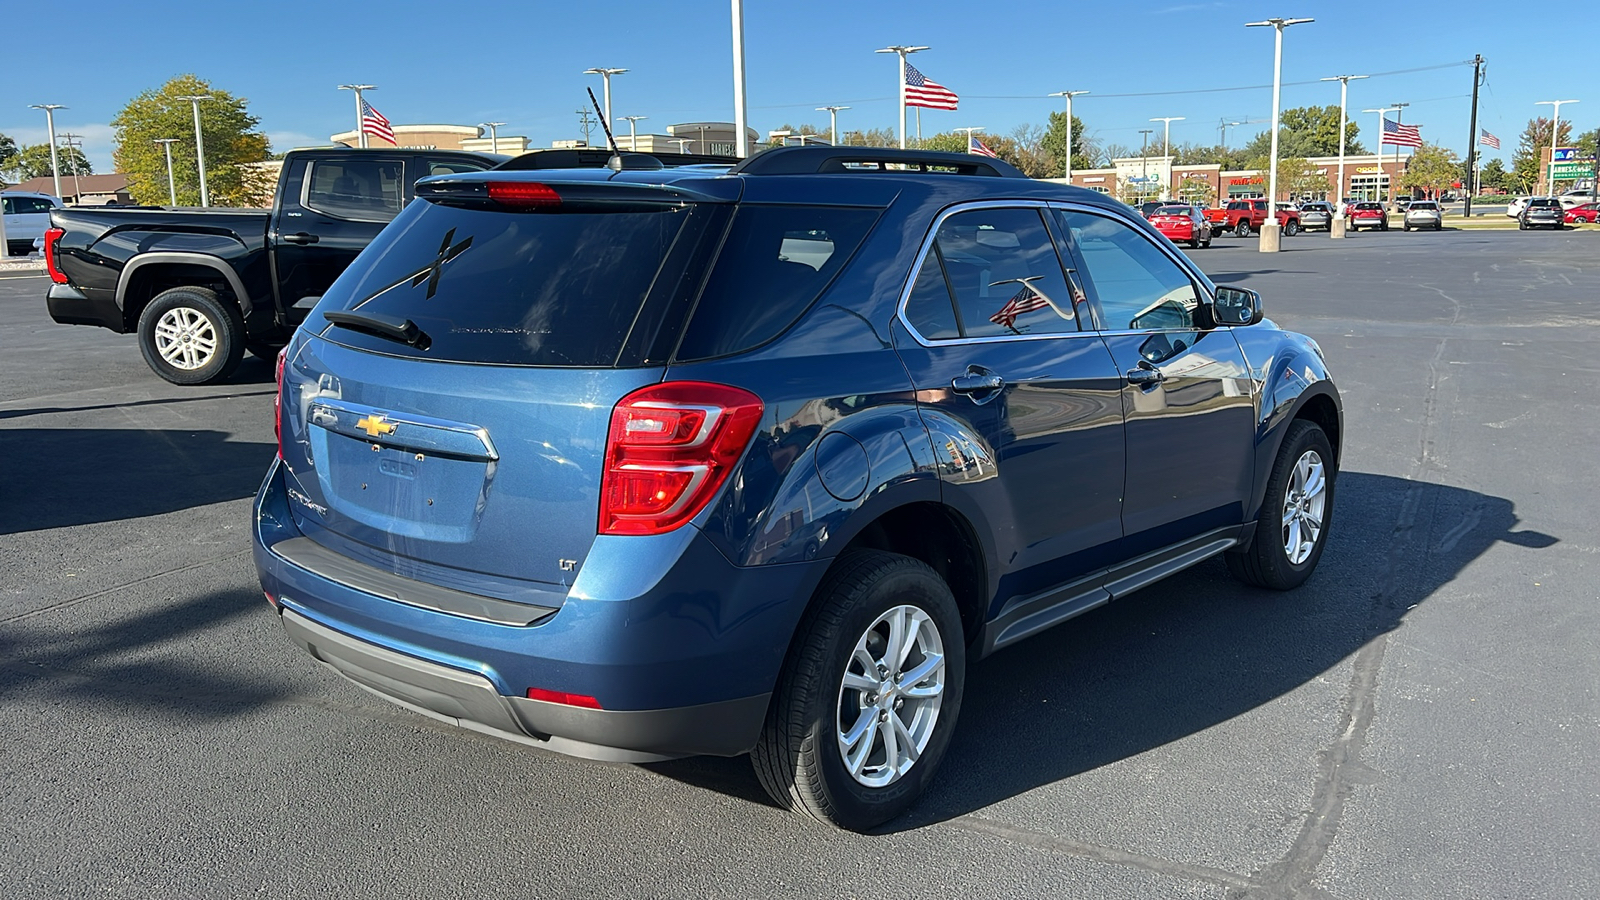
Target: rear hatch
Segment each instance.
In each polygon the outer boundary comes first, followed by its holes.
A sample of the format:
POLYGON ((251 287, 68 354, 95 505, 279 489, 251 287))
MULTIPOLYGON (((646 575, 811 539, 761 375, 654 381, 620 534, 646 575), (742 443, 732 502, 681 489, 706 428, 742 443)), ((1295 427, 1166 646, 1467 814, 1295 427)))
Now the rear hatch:
POLYGON ((701 190, 662 185, 610 184, 574 173, 566 184, 493 174, 429 179, 418 185, 418 197, 332 286, 302 328, 308 334, 287 364, 283 375, 282 444, 296 520, 307 535, 337 551, 396 573, 492 595, 504 595, 503 579, 569 585, 595 538, 602 473, 612 408, 628 392, 659 381, 737 197, 737 179, 699 179, 701 190), (511 186, 491 198, 489 176, 511 186))

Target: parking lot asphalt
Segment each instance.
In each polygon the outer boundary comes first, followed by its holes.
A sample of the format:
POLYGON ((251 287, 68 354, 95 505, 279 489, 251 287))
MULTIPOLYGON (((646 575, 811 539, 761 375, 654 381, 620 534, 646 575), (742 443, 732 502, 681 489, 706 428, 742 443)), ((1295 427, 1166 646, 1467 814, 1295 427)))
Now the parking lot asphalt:
MULTIPOLYGON (((249 500, 273 454, 271 368, 251 358, 228 385, 178 389, 147 371, 132 338, 48 321, 40 276, 0 280, 0 896, 551 897, 1282 897, 1355 898, 1591 897, 1600 876, 1600 470, 1586 462, 1600 438, 1594 410, 1600 366, 1600 235, 1586 232, 1299 235, 1273 256, 1236 237, 1191 254, 1218 281, 1259 289, 1270 317, 1319 340, 1344 396, 1347 433, 1329 546, 1312 581, 1286 596, 1242 588, 1216 559, 993 656, 972 669, 957 737, 931 793, 910 816, 868 836, 834 832, 769 805, 744 759, 691 759, 634 768, 570 760, 438 725, 364 693, 289 647, 255 582, 247 540, 249 500)), ((1206 467, 1205 447, 1190 457, 1142 464, 1206 467)))

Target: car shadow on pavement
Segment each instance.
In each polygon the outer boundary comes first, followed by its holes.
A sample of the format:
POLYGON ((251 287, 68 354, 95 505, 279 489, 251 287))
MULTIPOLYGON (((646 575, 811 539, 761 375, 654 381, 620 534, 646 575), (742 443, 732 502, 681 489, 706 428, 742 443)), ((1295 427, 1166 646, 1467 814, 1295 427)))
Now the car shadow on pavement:
MULTIPOLYGON (((1231 720, 1330 673, 1374 637, 1401 627, 1406 614, 1455 579, 1465 566, 1501 542, 1538 550, 1552 545, 1557 538, 1519 529, 1512 501, 1460 488, 1347 471, 1340 476, 1330 542, 1311 581, 1288 594, 1248 588, 1233 580, 1217 558, 998 653, 970 668, 958 728, 938 776, 917 808, 879 831, 901 831, 961 816, 1026 792, 1139 754, 1231 720)), ((758 802, 769 803, 745 759, 695 758, 651 765, 661 775, 758 802)), ((1206 773, 1171 772, 1173 779, 1204 778, 1206 773)), ((1343 686, 1348 674, 1332 676, 1343 686)))
POLYGON ((201 430, 0 428, 0 497, 0 535, 149 516, 253 496, 277 449, 273 443, 234 441, 221 431, 201 430))

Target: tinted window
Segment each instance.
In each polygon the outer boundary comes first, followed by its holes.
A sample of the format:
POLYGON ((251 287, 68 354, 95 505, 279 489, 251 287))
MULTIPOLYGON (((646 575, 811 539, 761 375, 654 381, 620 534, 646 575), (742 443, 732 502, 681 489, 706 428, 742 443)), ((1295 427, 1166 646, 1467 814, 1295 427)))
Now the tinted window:
POLYGON ((1155 211, 1156 215, 1192 217, 1193 213, 1192 208, 1185 206, 1164 206, 1155 211))
POLYGON ((54 208, 50 201, 41 198, 27 197, 17 197, 15 198, 6 198, 6 204, 4 212, 10 214, 22 214, 47 213, 54 208))
POLYGON ((748 350, 777 336, 799 318, 854 253, 879 215, 878 210, 860 208, 740 205, 679 348, 676 358, 690 360, 723 356, 748 350))
POLYGON ((1415 202, 1411 204, 1411 209, 1422 210, 1432 210, 1437 209, 1437 205, 1433 202, 1427 201, 1425 202, 1415 202))
POLYGON ((436 159, 427 161, 428 168, 427 175, 440 175, 466 173, 484 171, 490 168, 490 164, 483 162, 464 159, 436 159))
POLYGON ((950 216, 941 225, 935 239, 937 254, 930 254, 923 268, 940 261, 951 293, 955 297, 960 334, 971 337, 1078 332, 1075 309, 1083 294, 1069 287, 1051 237, 1038 210, 1029 207, 967 211, 950 216))
POLYGON ((932 340, 957 338, 961 334, 955 318, 952 298, 944 276, 937 246, 930 249, 919 272, 906 306, 906 318, 922 337, 932 340))
POLYGON ((1189 276, 1151 241, 1132 228, 1111 218, 1076 212, 1064 212, 1059 215, 1083 261, 1106 328, 1113 331, 1193 327, 1193 312, 1198 303, 1198 294, 1189 276))
POLYGON ((1559 201, 1549 198, 1533 199, 1527 204, 1531 207, 1538 207, 1542 208, 1549 207, 1559 207, 1559 201))
POLYGON ((312 161, 305 205, 314 210, 338 217, 367 221, 388 221, 399 213, 403 200, 402 163, 397 160, 363 159, 337 162, 312 161))
POLYGON ((699 235, 710 212, 698 207, 648 212, 572 213, 515 213, 454 208, 421 201, 411 204, 328 290, 318 309, 346 309, 412 320, 432 341, 425 351, 342 327, 324 330, 326 338, 377 352, 465 362, 588 367, 616 365, 631 332, 642 327, 648 298, 652 312, 663 307, 653 299, 677 291, 688 262, 674 247, 680 234, 699 235))

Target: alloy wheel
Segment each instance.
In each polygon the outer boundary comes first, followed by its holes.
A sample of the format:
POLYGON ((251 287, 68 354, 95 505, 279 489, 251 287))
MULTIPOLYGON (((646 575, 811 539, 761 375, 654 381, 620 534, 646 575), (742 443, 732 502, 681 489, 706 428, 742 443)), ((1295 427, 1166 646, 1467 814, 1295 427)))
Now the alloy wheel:
POLYGON ((855 782, 878 789, 893 783, 909 772, 930 744, 943 702, 946 680, 944 645, 937 625, 925 611, 909 604, 889 608, 866 629, 854 646, 841 681, 837 704, 836 739, 844 766, 855 782))
POLYGON ((1306 450, 1295 463, 1286 487, 1283 504, 1282 533, 1284 551, 1290 563, 1297 566, 1303 564, 1313 553, 1321 536, 1325 510, 1327 485, 1323 461, 1315 450, 1306 450))
POLYGON ((212 361, 220 344, 215 323, 197 310, 187 307, 175 307, 162 314, 154 327, 154 340, 157 351, 165 362, 180 370, 191 371, 202 368, 212 361))

